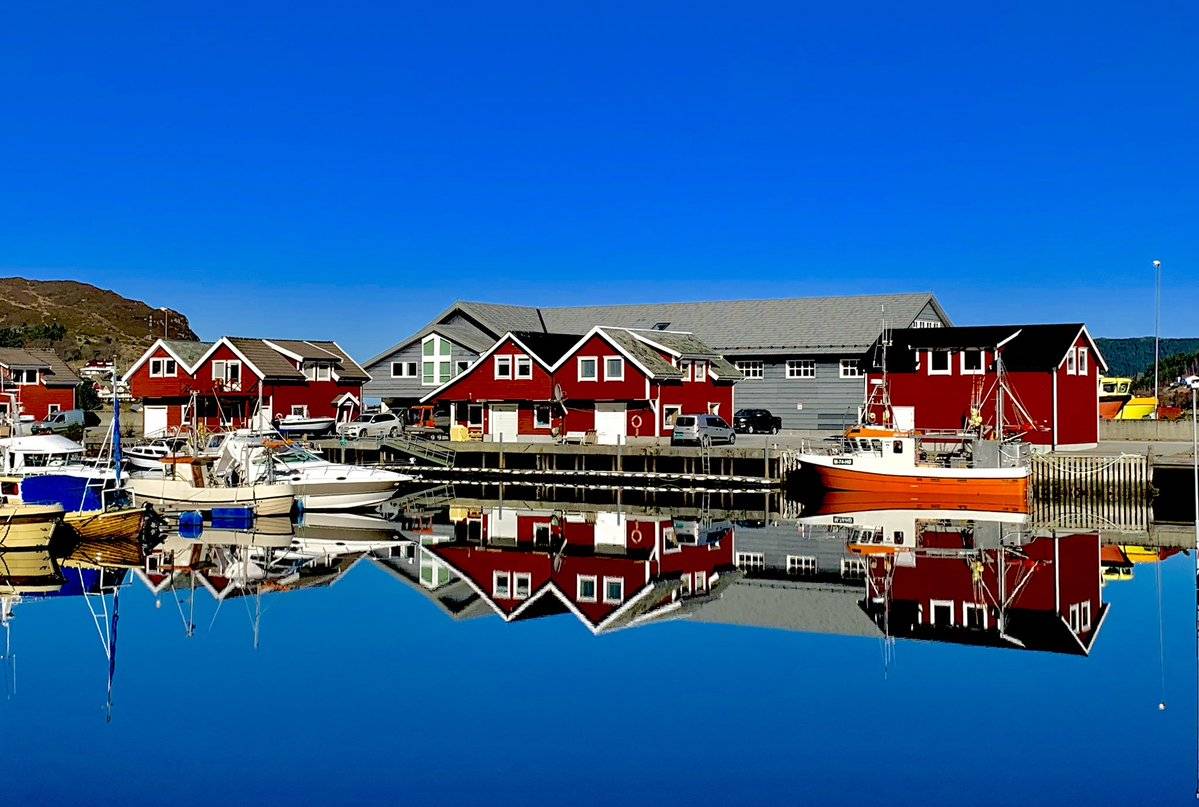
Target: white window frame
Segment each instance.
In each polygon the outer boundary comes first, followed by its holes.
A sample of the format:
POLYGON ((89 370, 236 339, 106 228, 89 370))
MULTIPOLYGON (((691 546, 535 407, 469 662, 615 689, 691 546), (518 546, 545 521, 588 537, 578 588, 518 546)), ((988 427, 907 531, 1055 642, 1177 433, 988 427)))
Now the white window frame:
POLYGON ((531 380, 533 377, 532 357, 523 356, 515 356, 513 362, 513 378, 517 380, 531 380))
POLYGON ((241 360, 214 360, 212 363, 212 379, 221 381, 225 384, 230 384, 234 383, 231 379, 229 369, 235 366, 238 368, 236 383, 241 385, 243 377, 243 369, 241 360))
POLYGON ((765 555, 761 552, 742 552, 738 551, 735 557, 735 566, 742 570, 756 570, 760 571, 765 569, 765 555))
POLYGON ((851 579, 855 579, 864 578, 867 570, 865 559, 860 557, 853 557, 851 558, 842 558, 840 562, 840 574, 842 578, 851 579))
POLYGON ((624 579, 621 577, 615 577, 603 576, 603 585, 602 596, 604 604, 620 604, 624 602, 624 579), (619 594, 617 598, 613 598, 609 596, 608 588, 610 584, 615 584, 619 585, 619 594))
POLYGON ((625 378, 625 364, 623 356, 603 356, 604 376, 604 381, 623 381, 625 378), (619 373, 609 373, 609 362, 618 362, 619 373))
POLYGON ((307 405, 298 405, 294 404, 290 406, 290 415, 294 416, 307 417, 309 410, 307 405))
POLYGON ((315 364, 315 380, 320 381, 328 381, 332 380, 332 366, 324 362, 315 364))
POLYGON ((706 572, 702 570, 694 573, 694 583, 692 589, 695 594, 706 593, 708 589, 708 576, 706 572))
POLYGON ((598 578, 594 575, 576 575, 576 599, 580 602, 594 603, 598 601, 599 589, 598 578), (593 593, 590 597, 584 596, 582 588, 584 583, 590 581, 593 593))
POLYGON ((981 611, 981 629, 986 631, 989 627, 989 615, 986 607, 980 603, 962 603, 962 618, 961 625, 964 627, 969 627, 969 613, 973 610, 981 611))
POLYGON ((513 357, 510 355, 497 355, 493 357, 493 376, 495 380, 512 380, 513 376, 513 357))
POLYGON ((498 599, 512 599, 512 588, 511 573, 506 571, 493 571, 493 576, 492 597, 498 599))
POLYGON ((469 428, 482 428, 485 422, 484 405, 472 403, 467 405, 467 423, 469 428), (477 421, 472 417, 476 412, 478 416, 477 421))
POLYGON ((915 329, 921 329, 938 328, 943 327, 943 323, 939 321, 923 320, 914 320, 912 327, 915 329))
POLYGON ((965 349, 960 352, 959 366, 961 375, 982 375, 985 373, 986 361, 986 351, 978 349, 965 349), (967 355, 977 355, 979 358, 979 366, 975 369, 968 369, 966 365, 966 359, 967 355))
POLYGON ((1077 349, 1071 346, 1066 355, 1066 375, 1077 375, 1077 349))
POLYGON ((421 340, 421 386, 439 386, 452 378, 453 366, 452 362, 453 352, 453 343, 437 334, 429 334, 421 340), (425 344, 433 344, 432 352, 426 355, 425 344), (426 364, 432 370, 426 381, 426 364), (449 365, 443 369, 443 365, 449 365))
POLYGON ((690 574, 685 573, 680 576, 681 586, 679 592, 679 596, 687 596, 691 595, 692 577, 690 574))
POLYGON ((1092 624, 1092 613, 1091 604, 1088 600, 1079 604, 1080 616, 1080 631, 1085 632, 1091 630, 1092 624))
POLYGON ((933 625, 937 624, 935 620, 937 608, 942 606, 948 608, 950 616, 948 625, 952 626, 956 624, 956 617, 954 605, 954 601, 950 600, 930 600, 929 605, 929 620, 928 624, 933 625))
POLYGON ((552 407, 548 404, 535 404, 533 407, 533 427, 539 429, 547 429, 552 428, 552 422, 553 418, 552 407), (545 414, 544 420, 540 415, 545 414))
POLYGON ((786 572, 790 575, 816 575, 819 571, 819 564, 818 560, 815 556, 797 555, 786 555, 786 572))
POLYGON ((174 359, 166 357, 151 358, 149 364, 149 376, 152 378, 170 378, 177 377, 177 372, 178 368, 177 363, 174 359), (168 364, 170 370, 168 373, 168 364))
POLYGON ((663 430, 673 430, 674 424, 672 417, 676 417, 683 414, 683 406, 675 404, 662 404, 663 430))
POLYGON ((577 362, 578 382, 597 382, 599 379, 599 361, 598 357, 588 356, 586 357, 578 357, 577 362), (584 375, 583 367, 586 362, 592 362, 593 370, 590 375, 584 375))
POLYGON ((526 572, 519 572, 512 575, 512 584, 511 595, 514 600, 527 600, 531 595, 531 574, 526 572), (521 591, 522 583, 524 588, 523 595, 521 591))
POLYGON ((57 414, 62 411, 60 404, 56 403, 50 403, 47 407, 48 416, 49 415, 57 414))
POLYGON ((1089 375, 1089 350, 1085 346, 1076 348, 1077 353, 1076 368, 1077 375, 1084 376, 1089 375))
POLYGON ((13 384, 20 386, 33 386, 38 385, 39 371, 34 369, 19 369, 11 371, 10 376, 13 384))
POLYGON ((785 365, 785 377, 790 380, 814 379, 816 375, 816 361, 812 359, 796 358, 798 359, 787 359, 785 365))
POLYGON ((697 360, 692 363, 693 382, 705 382, 707 379, 707 369, 708 365, 707 361, 697 360))
POLYGON ((471 364, 470 360, 455 360, 454 367, 455 377, 459 376, 468 370, 471 364))
POLYGON ((734 362, 734 365, 741 374, 744 380, 760 380, 764 378, 764 362, 761 360, 743 360, 734 362))
POLYGON ((839 377, 843 379, 853 379, 862 378, 864 375, 859 364, 860 359, 848 358, 841 358, 839 362, 839 377))
POLYGON ((418 374, 418 362, 410 361, 391 361, 391 378, 415 378, 418 374), (400 373, 396 372, 397 365, 400 369, 400 373))
POLYGON ((692 362, 689 360, 680 360, 678 363, 678 368, 682 374, 682 382, 690 382, 692 379, 692 362))
POLYGON ((716 417, 720 417, 720 402, 707 402, 707 413, 716 417))
POLYGON ((954 351, 935 351, 931 349, 927 351, 928 355, 927 361, 928 365, 927 375, 952 375, 953 359, 952 359, 954 351), (935 369, 933 363, 933 354, 944 354, 946 357, 946 364, 945 369, 941 370, 935 369))

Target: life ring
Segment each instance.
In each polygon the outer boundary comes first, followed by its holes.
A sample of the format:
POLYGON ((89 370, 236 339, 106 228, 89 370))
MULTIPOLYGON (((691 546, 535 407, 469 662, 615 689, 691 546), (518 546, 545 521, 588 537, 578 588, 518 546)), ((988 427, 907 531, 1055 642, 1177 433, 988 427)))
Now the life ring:
POLYGON ((634 414, 630 420, 630 424, 636 429, 639 429, 642 424, 642 417, 638 414, 634 414))
POLYGON ((630 539, 631 543, 638 545, 642 543, 643 539, 643 535, 641 530, 639 527, 635 527, 630 534, 630 539))

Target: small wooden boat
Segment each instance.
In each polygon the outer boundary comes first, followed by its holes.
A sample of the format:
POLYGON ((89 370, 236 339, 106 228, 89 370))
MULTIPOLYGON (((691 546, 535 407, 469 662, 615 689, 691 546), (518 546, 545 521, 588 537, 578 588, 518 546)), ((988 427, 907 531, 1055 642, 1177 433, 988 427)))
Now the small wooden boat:
POLYGON ((117 509, 76 512, 65 512, 63 519, 64 524, 76 533, 81 540, 90 541, 133 539, 140 537, 145 524, 146 512, 141 506, 117 509))
POLYGON ((65 583, 57 564, 47 548, 35 550, 0 552, 0 595, 7 596, 26 594, 44 594, 58 591, 65 583))
POLYGON ((63 508, 59 505, 1 505, 0 510, 0 550, 39 549, 49 547, 56 527, 62 522, 63 508))

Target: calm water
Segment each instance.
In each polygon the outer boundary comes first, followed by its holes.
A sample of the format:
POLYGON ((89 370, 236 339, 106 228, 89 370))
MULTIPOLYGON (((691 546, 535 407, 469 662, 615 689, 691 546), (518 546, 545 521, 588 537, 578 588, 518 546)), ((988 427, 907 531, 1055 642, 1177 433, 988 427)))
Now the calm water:
POLYGON ((846 803, 950 804, 1195 802, 1195 579, 1191 556, 1119 542, 1135 538, 1080 528, 1052 531, 1014 515, 855 510, 755 518, 682 505, 665 508, 490 501, 481 496, 444 503, 433 497, 393 523, 367 517, 259 524, 252 534, 207 530, 199 542, 170 536, 144 559, 114 548, 9 561, 9 582, 26 592, 10 603, 1 714, 8 752, 1 757, 7 804, 348 803, 846 803), (110 708, 108 637, 117 589, 120 602, 110 708))

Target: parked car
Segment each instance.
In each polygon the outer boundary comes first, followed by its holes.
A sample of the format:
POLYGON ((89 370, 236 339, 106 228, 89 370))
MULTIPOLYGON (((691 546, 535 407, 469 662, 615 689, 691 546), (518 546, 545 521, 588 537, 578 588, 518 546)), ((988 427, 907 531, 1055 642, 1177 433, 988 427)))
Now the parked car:
POLYGON ((62 433, 74 428, 94 427, 100 425, 100 419, 96 413, 79 409, 65 410, 50 415, 45 419, 35 423, 30 427, 33 434, 62 433))
POLYGON ((689 444, 707 446, 717 443, 735 444, 736 433, 723 419, 715 415, 705 414, 703 415, 680 415, 675 418, 671 441, 671 445, 684 445, 689 444))
POLYGON ((395 437, 399 435, 403 428, 403 423, 397 415, 391 412, 380 412, 378 413, 365 413, 356 420, 342 424, 338 428, 338 433, 349 439, 395 437))
POLYGON ((773 416, 770 411, 763 409, 740 409, 734 414, 733 425, 736 432, 749 434, 760 433, 776 434, 782 427, 781 417, 773 416))

